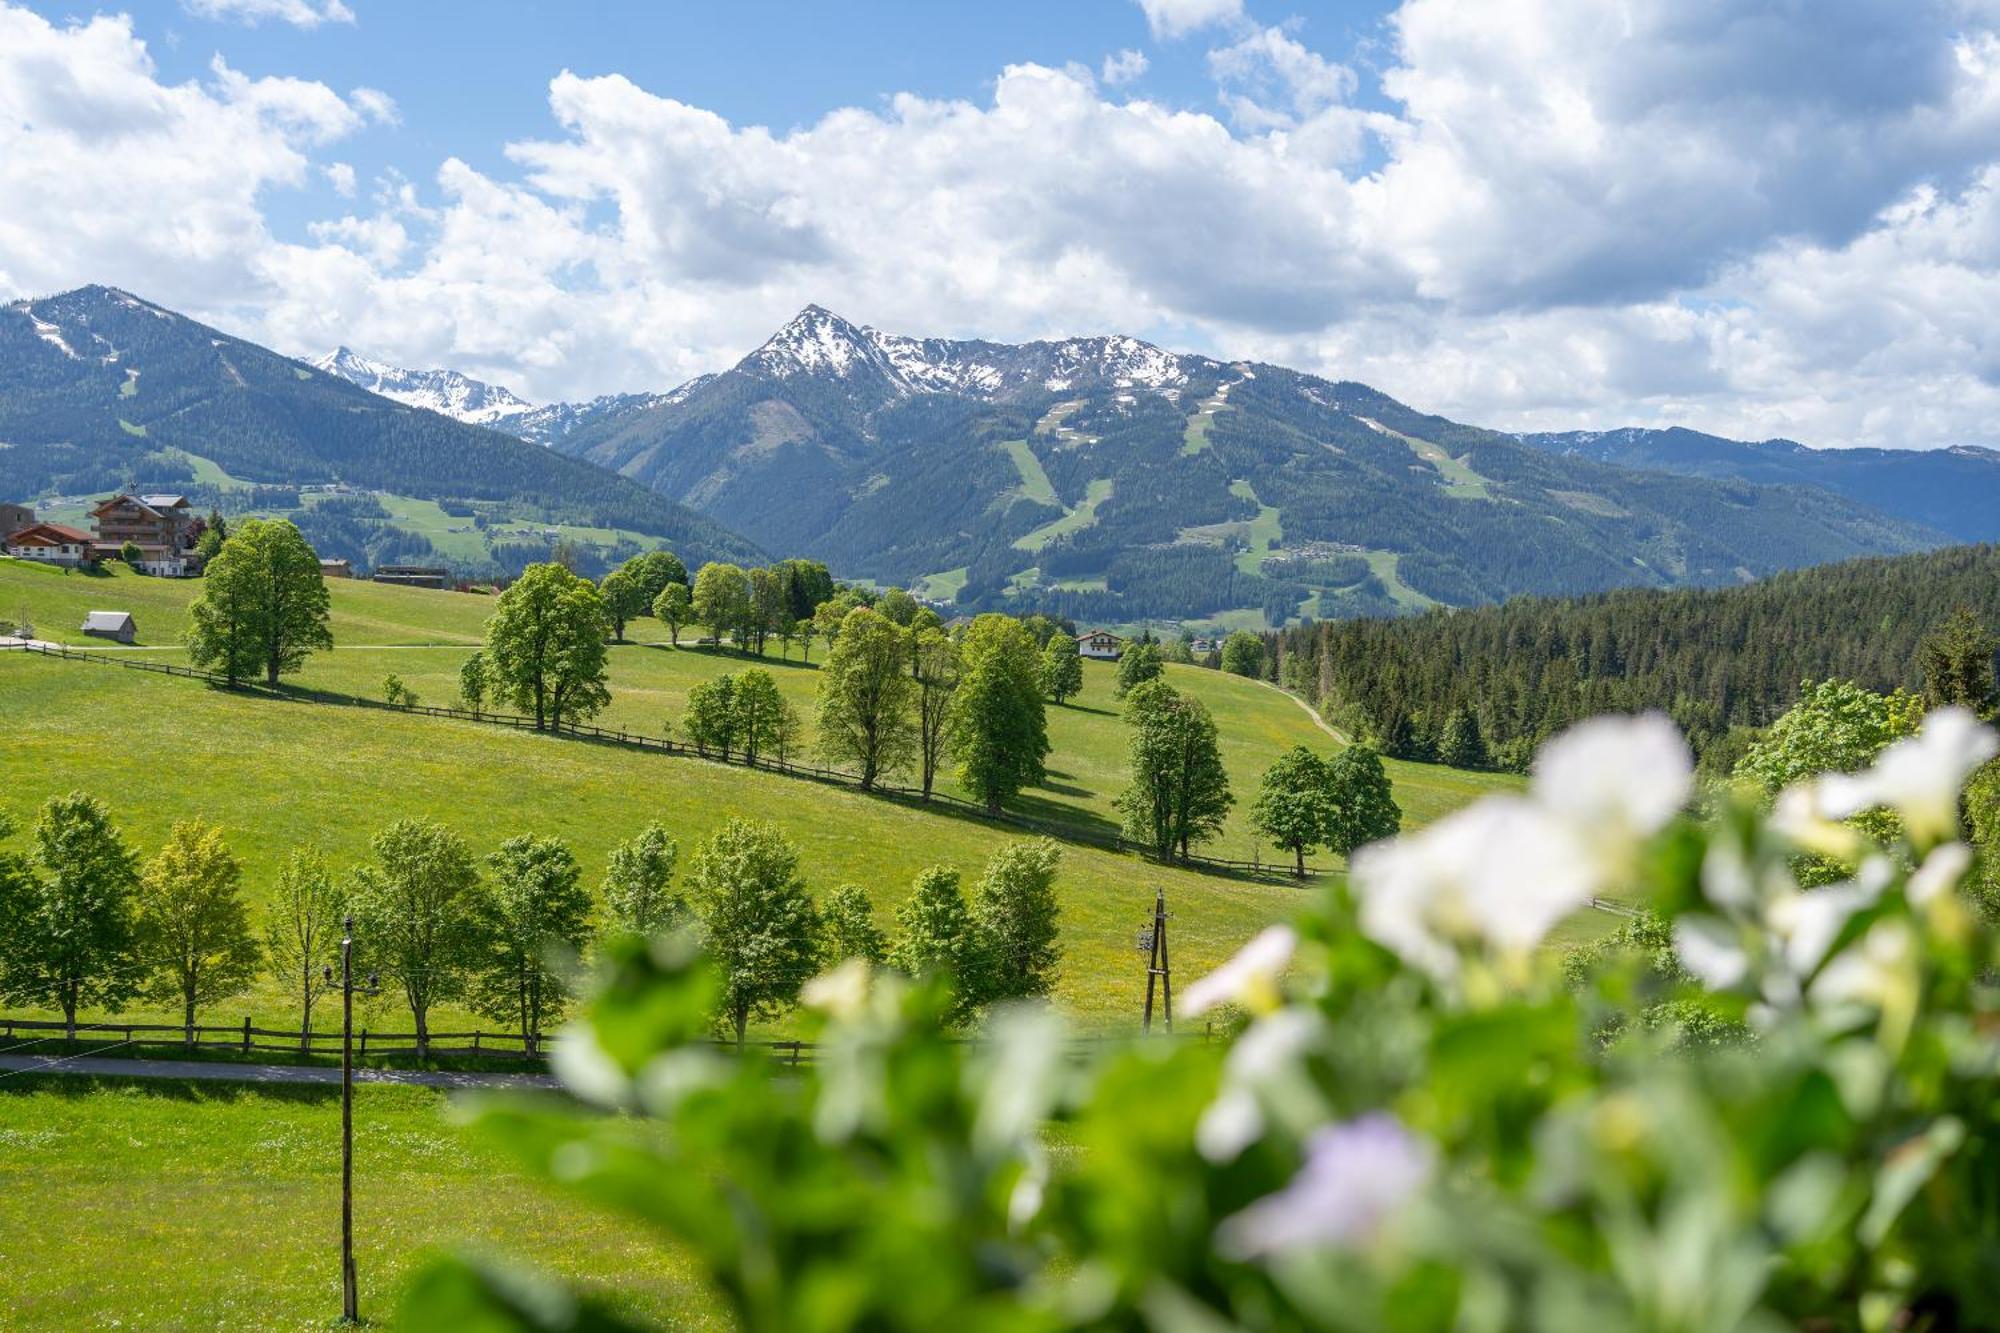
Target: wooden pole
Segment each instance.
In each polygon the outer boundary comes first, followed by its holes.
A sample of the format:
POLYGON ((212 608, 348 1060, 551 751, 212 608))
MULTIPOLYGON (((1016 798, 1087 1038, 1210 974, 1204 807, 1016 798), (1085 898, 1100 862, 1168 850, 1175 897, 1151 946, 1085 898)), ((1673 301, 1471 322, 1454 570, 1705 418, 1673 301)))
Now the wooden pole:
POLYGON ((1143 1031, 1150 1032, 1153 1015, 1156 985, 1160 988, 1163 1004, 1163 1017, 1167 1031, 1172 1031, 1171 992, 1171 975, 1166 930, 1166 913, 1163 887, 1156 890, 1156 901, 1150 933, 1150 946, 1146 995, 1142 1026, 1143 1031))
POLYGON ((350 1324, 358 1323, 358 1296, 352 1237, 352 1100, 353 1086, 352 1009, 353 990, 351 973, 352 921, 350 916, 344 923, 345 931, 341 947, 343 1014, 341 1147, 342 1151, 342 1188, 341 1225, 343 1320, 350 1324))

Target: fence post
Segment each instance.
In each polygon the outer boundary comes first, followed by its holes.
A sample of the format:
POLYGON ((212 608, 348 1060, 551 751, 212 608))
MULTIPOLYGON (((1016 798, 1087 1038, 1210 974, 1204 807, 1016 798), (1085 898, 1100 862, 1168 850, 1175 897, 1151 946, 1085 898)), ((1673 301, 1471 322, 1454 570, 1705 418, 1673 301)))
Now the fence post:
POLYGON ((247 1055, 251 1048, 251 1018, 247 1014, 243 1020, 242 1049, 247 1055))
POLYGON ((479 1052, 480 1048, 481 1032, 476 1030, 472 1033, 472 1049, 475 1054, 479 1052))

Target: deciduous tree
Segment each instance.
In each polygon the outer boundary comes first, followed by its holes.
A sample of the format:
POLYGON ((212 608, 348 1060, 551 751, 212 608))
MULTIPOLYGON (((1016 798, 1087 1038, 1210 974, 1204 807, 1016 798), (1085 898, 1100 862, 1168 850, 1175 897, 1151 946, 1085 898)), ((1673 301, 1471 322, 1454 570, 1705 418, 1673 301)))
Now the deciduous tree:
POLYGON ((746 762, 754 763, 760 753, 781 748, 796 728, 791 707, 782 695, 774 678, 768 671, 752 668, 738 673, 735 678, 734 703, 738 736, 746 762))
POLYGON ((652 604, 653 615, 669 626, 672 645, 678 647, 678 635, 682 626, 691 622, 693 612, 691 591, 684 583, 674 582, 668 584, 655 599, 652 604))
POLYGON ((651 608, 651 599, 647 597, 645 587, 635 575, 622 568, 605 575, 598 589, 616 641, 623 642, 626 623, 646 613, 651 608))
POLYGON ((1160 678, 1164 672, 1158 643, 1148 640, 1128 642, 1119 657, 1115 690, 1116 697, 1123 699, 1139 686, 1148 681, 1160 678))
POLYGON ((559 838, 523 835, 508 839, 487 859, 493 875, 479 901, 481 947, 473 966, 472 1008, 488 1017, 516 1023, 526 1050, 532 1054, 546 1025, 562 1015, 571 994, 563 955, 574 961, 587 939, 591 897, 580 883, 580 868, 568 845, 559 838))
POLYGON ((481 934, 478 922, 479 871, 470 850, 456 833, 430 820, 404 818, 388 826, 370 841, 376 864, 356 868, 348 895, 356 922, 355 948, 359 959, 401 990, 412 1012, 419 1056, 429 1055, 429 1013, 435 1005, 462 997, 472 967, 479 961, 481 934))
POLYGON ((686 890, 707 951, 721 976, 722 1012, 740 1048, 750 1019, 780 1014, 795 1002, 800 988, 818 967, 820 927, 817 911, 800 874, 798 849, 773 825, 733 819, 695 851, 686 890))
POLYGON ((688 573, 682 561, 672 551, 656 550, 642 553, 627 560, 619 569, 638 582, 646 607, 652 607, 667 587, 678 584, 685 588, 688 583, 688 573))
POLYGON ((867 892, 859 884, 848 883, 838 887, 828 899, 824 912, 824 924, 829 962, 837 962, 856 957, 877 965, 886 961, 887 941, 875 922, 873 904, 867 892))
POLYGON ((741 567, 726 563, 712 563, 701 567, 694 585, 692 603, 695 620, 708 628, 718 641, 735 634, 737 648, 747 651, 749 647, 742 632, 749 618, 751 603, 750 579, 741 567))
POLYGON ((726 674, 700 682, 691 688, 688 695, 688 710, 682 730, 703 756, 716 752, 722 761, 728 762, 740 736, 740 718, 737 706, 737 678, 726 674))
POLYGON ((280 675, 298 671, 310 651, 334 647, 328 623, 330 599, 316 555, 293 524, 285 520, 249 519, 242 523, 207 566, 201 594, 190 607, 186 639, 191 659, 198 665, 217 667, 232 683, 261 670, 268 685, 277 685, 280 675))
POLYGON ((1278 846, 1294 853, 1296 876, 1305 876, 1305 855, 1328 839, 1335 806, 1330 770, 1325 762, 1309 748, 1299 744, 1280 757, 1264 774, 1251 813, 1254 826, 1278 846))
POLYGON ((858 770, 862 789, 872 789, 878 778, 907 764, 915 748, 916 733, 910 709, 918 687, 908 671, 908 634, 871 608, 858 607, 848 613, 821 670, 818 691, 818 730, 820 750, 831 761, 851 764, 858 770))
POLYGON ((1062 951, 1059 939, 1059 906, 1054 887, 1063 852, 1050 838, 1008 844, 989 860, 974 897, 974 919, 983 937, 983 951, 987 965, 982 998, 988 1001, 1047 996, 1057 978, 1062 951))
POLYGON ((1058 705, 1080 692, 1083 686, 1082 661, 1076 640, 1068 635, 1058 633, 1049 637, 1043 650, 1041 665, 1042 689, 1058 705))
POLYGON ((1327 764, 1333 805, 1324 840, 1330 851, 1345 858, 1358 848, 1395 835, 1400 830, 1401 812, 1379 754, 1367 745, 1354 745, 1340 752, 1327 764))
POLYGON ((199 1006, 243 993, 257 976, 262 954, 252 930, 241 890, 241 868, 223 838, 221 829, 197 819, 174 824, 165 844, 143 870, 135 903, 135 921, 139 958, 148 975, 147 991, 155 1001, 180 1003, 188 1041, 192 1044, 199 1006))
POLYGON ((1131 784, 1116 802, 1124 812, 1127 830, 1164 859, 1177 851, 1185 859, 1192 845, 1215 837, 1233 800, 1219 753, 1216 727, 1203 703, 1174 689, 1163 680, 1154 680, 1136 687, 1127 699, 1126 717, 1131 733, 1131 784))
POLYGON ((75 1039, 77 1013, 84 1004, 116 1009, 139 991, 132 899, 137 882, 137 862, 102 803, 80 791, 45 802, 33 831, 34 862, 16 857, 0 870, 0 997, 12 1003, 57 1008, 64 1014, 66 1036, 75 1039))
POLYGON ((931 798, 937 773, 950 747, 952 704, 962 674, 958 645, 939 629, 926 629, 916 632, 911 653, 911 672, 917 688, 916 733, 921 788, 924 800, 931 798))
POLYGON ((532 713, 540 730, 592 716, 608 704, 606 618, 602 597, 593 585, 556 563, 532 564, 500 597, 494 614, 487 620, 484 651, 496 691, 518 708, 532 713))
POLYGON ((959 871, 949 866, 934 866, 919 872, 908 898, 897 909, 898 934, 888 956, 888 964, 913 977, 942 972, 952 979, 954 1002, 947 1019, 955 1024, 968 1021, 983 1004, 986 968, 983 939, 962 892, 959 871))
POLYGON ((492 683, 487 661, 483 652, 475 651, 461 667, 459 675, 459 694, 461 706, 477 715, 481 713, 492 683))
POLYGON ((648 935, 674 929, 687 920, 690 911, 684 898, 670 889, 678 855, 678 845, 661 823, 649 823, 637 836, 611 850, 602 889, 610 925, 620 931, 648 935))
POLYGON ((325 979, 324 969, 337 968, 345 901, 318 846, 308 844, 293 848, 280 872, 265 921, 265 949, 271 971, 280 984, 294 988, 300 1003, 302 1049, 310 1051, 315 1002, 337 984, 325 979))
POLYGON ((1004 800, 1043 780, 1048 746, 1039 653, 1019 621, 1004 615, 988 614, 977 617, 959 645, 962 668, 959 684, 952 701, 949 722, 959 779, 993 813, 999 813, 1004 800))
POLYGON ((1225 640, 1221 652, 1221 669, 1226 672, 1255 679, 1263 675, 1265 660, 1265 648, 1261 637, 1246 630, 1233 631, 1225 640))

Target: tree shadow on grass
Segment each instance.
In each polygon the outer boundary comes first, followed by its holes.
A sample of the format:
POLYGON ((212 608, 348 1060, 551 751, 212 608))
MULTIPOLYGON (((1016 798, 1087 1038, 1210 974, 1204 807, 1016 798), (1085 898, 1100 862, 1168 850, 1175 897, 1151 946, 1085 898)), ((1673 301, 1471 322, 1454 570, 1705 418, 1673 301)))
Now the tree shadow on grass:
POLYGON ((777 669, 818 671, 820 664, 781 657, 740 652, 733 647, 713 644, 699 644, 685 640, 678 646, 662 643, 629 643, 623 646, 684 653, 736 663, 739 667, 756 666, 777 669))

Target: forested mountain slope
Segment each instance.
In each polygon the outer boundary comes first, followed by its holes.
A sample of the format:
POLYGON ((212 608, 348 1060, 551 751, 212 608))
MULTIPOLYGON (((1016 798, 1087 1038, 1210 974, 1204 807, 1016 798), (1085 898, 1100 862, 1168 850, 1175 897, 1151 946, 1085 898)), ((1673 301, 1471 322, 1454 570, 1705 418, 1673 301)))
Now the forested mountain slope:
POLYGON ((1884 512, 1934 527, 1961 541, 2000 540, 2000 451, 1972 446, 1933 450, 1907 450, 1874 448, 1816 449, 1782 438, 1751 443, 1684 429, 1623 428, 1614 430, 1522 434, 1522 441, 1550 453, 1678 474, 1766 483, 1816 485, 1884 512))
POLYGON ((111 288, 87 287, 55 297, 0 306, 0 494, 23 500, 44 494, 102 492, 140 478, 174 483, 185 454, 204 459, 242 481, 290 486, 334 482, 426 500, 506 502, 512 515, 629 531, 668 540, 692 560, 752 556, 755 548, 713 521, 626 479, 514 438, 380 397, 346 381, 111 288))
POLYGON ((812 306, 734 368, 664 401, 597 418, 555 445, 644 482, 767 545, 823 559, 845 574, 917 586, 970 607, 1045 607, 1080 619, 1122 621, 1260 611, 1268 623, 1485 602, 1516 594, 1738 582, 1791 566, 1938 544, 1939 533, 1814 489, 1677 477, 1552 456, 1503 435, 1420 414, 1374 390, 1275 367, 1172 354, 1130 338, 1106 337, 1019 345, 910 339, 861 327, 812 306))
POLYGON ((1286 632, 1281 644, 1287 681, 1318 695, 1324 710, 1407 758, 1436 756, 1456 714, 1471 720, 1486 751, 1525 757, 1535 743, 1575 720, 1600 712, 1662 709, 1673 715, 1699 750, 1716 742, 1733 726, 1762 726, 1788 707, 1803 679, 1842 678, 1879 690, 1921 686, 1917 644, 1957 608, 1969 608, 1989 626, 2000 626, 2000 547, 1980 544, 1899 557, 1858 560, 1775 575, 1750 586, 1724 589, 1625 590, 1572 599, 1534 598, 1397 620, 1371 619, 1322 624, 1286 632))

